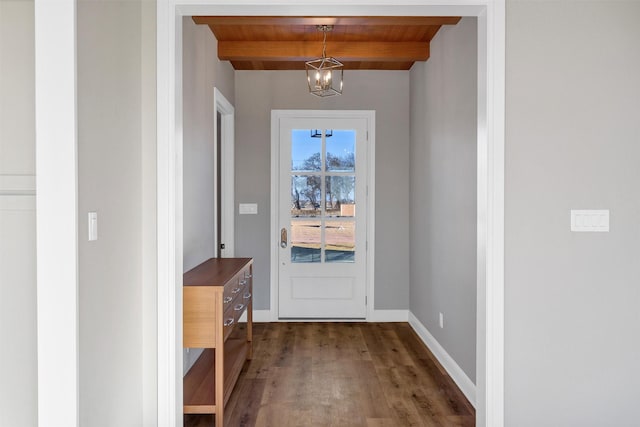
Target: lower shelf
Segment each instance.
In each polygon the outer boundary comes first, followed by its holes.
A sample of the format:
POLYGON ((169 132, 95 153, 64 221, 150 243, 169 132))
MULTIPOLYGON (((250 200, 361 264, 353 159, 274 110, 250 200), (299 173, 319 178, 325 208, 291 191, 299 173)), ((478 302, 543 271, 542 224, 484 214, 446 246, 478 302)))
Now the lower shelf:
MULTIPOLYGON (((184 405, 183 410, 185 414, 213 414, 217 413, 215 394, 215 349, 205 349, 192 367, 185 376, 183 384, 184 405)), ((224 345, 224 404, 228 401, 232 390, 246 360, 250 344, 244 339, 237 339, 229 338, 224 345)))

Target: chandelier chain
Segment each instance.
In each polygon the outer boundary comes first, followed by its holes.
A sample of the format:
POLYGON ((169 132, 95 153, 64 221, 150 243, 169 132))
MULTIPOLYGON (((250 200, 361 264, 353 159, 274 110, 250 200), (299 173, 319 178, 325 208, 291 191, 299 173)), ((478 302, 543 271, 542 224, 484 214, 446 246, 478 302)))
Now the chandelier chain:
POLYGON ((322 57, 325 58, 326 58, 326 47, 327 29, 323 30, 323 46, 322 57))
POLYGON ((326 59, 326 46, 327 32, 329 32, 333 30, 333 26, 331 25, 318 25, 316 26, 317 30, 324 32, 323 33, 323 44, 322 57, 326 59))

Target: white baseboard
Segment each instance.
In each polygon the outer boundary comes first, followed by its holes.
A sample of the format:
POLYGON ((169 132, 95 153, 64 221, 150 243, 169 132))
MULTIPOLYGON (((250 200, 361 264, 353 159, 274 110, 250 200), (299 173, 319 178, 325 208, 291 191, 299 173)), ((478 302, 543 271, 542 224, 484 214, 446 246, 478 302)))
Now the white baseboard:
POLYGON ((454 360, 439 343, 422 323, 410 312, 408 314, 408 322, 417 334, 445 369, 472 405, 476 408, 476 386, 454 360))
MULTIPOLYGON (((407 322, 409 314, 408 310, 374 310, 373 313, 372 318, 367 321, 371 322, 407 322)), ((269 322, 274 321, 271 314, 270 310, 253 310, 253 322, 269 322)), ((304 321, 332 321, 329 319, 305 319, 304 321)), ((288 319, 286 320, 274 320, 277 321, 301 321, 298 319, 288 319)), ((246 314, 244 314, 239 321, 246 321, 246 314)), ((339 319, 340 322, 351 321, 349 320, 339 319)), ((353 321, 362 321, 360 320, 350 320, 353 321)))
POLYGON ((409 310, 373 310, 371 318, 367 321, 372 322, 407 322, 408 320, 409 310))
POLYGON ((253 310, 253 322, 263 323, 270 322, 271 322, 271 311, 267 309, 268 310, 253 310))

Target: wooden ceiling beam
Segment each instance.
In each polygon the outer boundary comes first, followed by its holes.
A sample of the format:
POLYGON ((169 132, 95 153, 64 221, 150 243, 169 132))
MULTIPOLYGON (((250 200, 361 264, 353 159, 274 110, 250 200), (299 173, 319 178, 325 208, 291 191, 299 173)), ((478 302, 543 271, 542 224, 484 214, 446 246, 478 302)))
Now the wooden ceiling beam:
MULTIPOLYGON (((284 42, 238 41, 219 41, 218 46, 218 56, 220 60, 239 61, 304 61, 319 58, 323 46, 317 42, 306 42, 302 41, 284 42)), ((429 59, 429 43, 425 42, 341 42, 333 41, 327 44, 327 55, 334 57, 340 61, 368 61, 385 62, 422 61, 429 59)))
POLYGON ((409 25, 429 26, 432 25, 455 25, 460 21, 461 17, 457 16, 430 16, 426 17, 410 16, 372 16, 364 17, 360 16, 320 17, 266 16, 194 16, 193 19, 196 24, 217 25, 334 25, 338 26, 345 25, 358 25, 362 26, 375 25, 389 26, 396 25, 404 26, 409 25))
MULTIPOLYGON (((269 61, 265 62, 259 61, 232 61, 231 64, 235 70, 275 70, 279 71, 288 70, 305 70, 304 61, 293 61, 289 62, 281 61, 269 61)), ((357 62, 359 61, 350 62, 344 61, 344 70, 409 70, 414 63, 410 61, 404 62, 357 62)))

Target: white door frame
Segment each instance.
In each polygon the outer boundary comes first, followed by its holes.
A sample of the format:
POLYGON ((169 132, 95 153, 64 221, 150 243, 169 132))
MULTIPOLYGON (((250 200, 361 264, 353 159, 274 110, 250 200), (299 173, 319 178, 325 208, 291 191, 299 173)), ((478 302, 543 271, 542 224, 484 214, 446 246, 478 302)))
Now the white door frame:
POLYGON ((182 17, 193 15, 255 15, 326 16, 329 3, 332 15, 402 16, 423 15, 454 16, 474 16, 478 18, 478 201, 477 352, 476 417, 478 426, 502 427, 504 423, 504 152, 505 96, 505 0, 417 0, 398 6, 394 0, 361 0, 345 6, 340 0, 282 0, 242 2, 235 0, 157 0, 157 103, 158 238, 158 426, 182 425, 182 359, 181 343, 182 303, 182 235, 181 171, 182 155, 182 17))
MULTIPOLYGON (((234 130, 235 114, 233 106, 216 87, 214 90, 214 134, 217 141, 218 130, 217 113, 221 113, 221 120, 220 141, 215 142, 221 144, 221 193, 221 202, 222 206, 221 217, 221 232, 220 241, 225 243, 225 249, 221 250, 216 246, 216 254, 220 254, 221 257, 233 257, 235 252, 234 219, 235 212, 234 205, 235 201, 234 192, 234 130)), ((214 210, 216 218, 214 218, 216 225, 218 208, 217 203, 217 198, 215 198, 215 208, 214 210)), ((217 181, 217 172, 213 180, 217 181)), ((217 182, 216 182, 213 188, 217 188, 217 182)), ((217 150, 215 150, 216 156, 217 157, 217 150)), ((215 164, 218 164, 217 159, 215 164)))
POLYGON ((55 426, 77 427, 79 423, 79 385, 78 244, 77 131, 76 90, 76 0, 62 0, 58 1, 36 0, 34 6, 35 28, 35 72, 36 184, 37 308, 37 361, 38 425, 42 427, 55 426))
POLYGON ((368 193, 366 205, 367 209, 367 225, 366 238, 367 242, 366 263, 366 292, 367 296, 366 319, 373 319, 374 295, 375 224, 375 111, 367 110, 272 110, 271 119, 271 189, 270 202, 271 206, 270 259, 270 317, 272 321, 279 321, 279 285, 278 246, 272 243, 279 241, 278 228, 279 205, 278 201, 279 191, 279 143, 280 139, 279 130, 279 120, 285 118, 351 118, 366 119, 368 132, 367 145, 367 181, 368 193))

